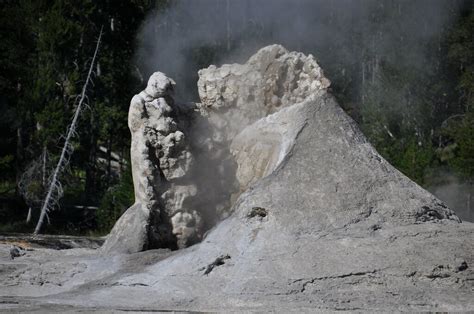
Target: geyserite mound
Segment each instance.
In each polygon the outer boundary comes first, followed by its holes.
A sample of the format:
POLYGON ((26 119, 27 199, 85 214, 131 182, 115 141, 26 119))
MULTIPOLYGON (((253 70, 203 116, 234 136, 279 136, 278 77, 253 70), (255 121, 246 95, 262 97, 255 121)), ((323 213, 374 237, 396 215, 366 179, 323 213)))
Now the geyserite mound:
MULTIPOLYGON (((86 299, 89 307, 135 310, 193 310, 212 311, 245 310, 268 311, 358 310, 365 311, 474 311, 474 224, 461 223, 457 216, 440 201, 388 164, 367 141, 351 118, 347 116, 327 90, 329 83, 312 57, 286 51, 282 46, 274 45, 262 49, 244 65, 225 65, 220 68, 211 67, 200 72, 199 88, 202 102, 191 116, 201 123, 193 128, 207 130, 199 135, 188 131, 189 147, 202 180, 195 181, 197 196, 207 192, 213 196, 212 183, 203 177, 207 170, 202 157, 196 153, 199 148, 220 166, 213 178, 221 178, 227 173, 221 163, 234 164, 229 186, 238 185, 221 198, 214 196, 190 205, 200 206, 230 197, 229 203, 233 204, 228 218, 218 223, 201 242, 134 272, 129 267, 153 251, 123 256, 131 261, 116 266, 115 275, 93 273, 104 279, 74 289, 69 285, 60 296, 47 296, 44 302, 81 306, 86 299)), ((50 262, 41 264, 42 272, 52 271, 53 266, 50 262)), ((225 183, 218 183, 218 195, 225 183)), ((82 274, 71 282, 81 282, 82 274)))

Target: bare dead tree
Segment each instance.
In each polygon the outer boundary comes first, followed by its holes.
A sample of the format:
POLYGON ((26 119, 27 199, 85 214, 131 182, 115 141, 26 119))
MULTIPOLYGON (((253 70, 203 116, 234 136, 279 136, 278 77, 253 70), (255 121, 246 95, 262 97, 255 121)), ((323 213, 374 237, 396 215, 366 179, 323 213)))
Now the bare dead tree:
POLYGON ((49 181, 49 186, 47 190, 47 193, 42 206, 39 219, 35 229, 34 234, 38 234, 43 224, 45 217, 48 218, 48 212, 50 212, 58 201, 62 194, 62 187, 58 177, 68 162, 68 157, 72 154, 73 148, 71 144, 71 139, 75 136, 77 123, 81 112, 83 109, 84 100, 87 98, 86 94, 88 86, 91 81, 94 66, 100 45, 103 32, 103 26, 100 31, 99 35, 86 80, 83 86, 81 93, 78 98, 78 103, 71 123, 68 128, 67 133, 60 157, 49 181))

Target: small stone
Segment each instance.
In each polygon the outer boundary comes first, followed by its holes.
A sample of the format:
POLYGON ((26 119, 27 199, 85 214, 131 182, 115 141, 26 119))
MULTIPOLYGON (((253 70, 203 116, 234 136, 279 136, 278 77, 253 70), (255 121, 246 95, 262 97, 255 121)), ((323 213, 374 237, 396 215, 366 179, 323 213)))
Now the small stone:
POLYGON ((258 217, 259 217, 263 218, 267 216, 268 212, 265 208, 259 207, 252 207, 252 209, 248 215, 249 218, 258 217))
POLYGON ((466 261, 464 260, 459 260, 459 258, 456 262, 456 268, 455 268, 457 272, 460 272, 466 270, 468 267, 468 265, 466 261))

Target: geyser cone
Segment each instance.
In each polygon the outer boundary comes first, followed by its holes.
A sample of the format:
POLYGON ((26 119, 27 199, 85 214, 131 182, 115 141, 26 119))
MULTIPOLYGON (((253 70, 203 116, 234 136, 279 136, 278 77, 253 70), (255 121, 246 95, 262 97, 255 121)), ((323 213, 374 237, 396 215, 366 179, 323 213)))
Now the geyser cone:
POLYGON ((132 307, 210 310, 235 309, 334 309, 407 310, 420 309, 457 310, 474 308, 472 270, 474 263, 474 225, 469 223, 461 223, 457 216, 440 201, 388 164, 367 141, 353 121, 346 115, 326 89, 328 85, 313 58, 297 53, 289 53, 280 46, 271 46, 261 50, 244 65, 227 65, 202 71, 200 81, 202 103, 209 108, 210 120, 214 119, 231 131, 230 149, 238 165, 236 176, 242 192, 233 206, 231 216, 217 225, 202 242, 147 268, 143 273, 125 276, 113 286, 87 295, 93 304, 126 303, 132 307), (256 107, 240 115, 248 126, 237 121, 239 107, 246 104, 256 107), (269 108, 269 100, 275 105, 269 108))

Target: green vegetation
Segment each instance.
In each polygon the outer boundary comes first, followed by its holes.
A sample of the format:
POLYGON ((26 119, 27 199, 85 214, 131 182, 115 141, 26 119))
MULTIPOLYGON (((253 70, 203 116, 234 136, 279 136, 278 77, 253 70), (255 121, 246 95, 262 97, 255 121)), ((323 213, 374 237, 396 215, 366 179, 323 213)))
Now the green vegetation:
MULTIPOLYGON (((71 120, 77 95, 84 82, 101 26, 105 29, 93 81, 94 85, 88 94, 88 108, 83 112, 73 145, 75 150, 67 170, 60 178, 65 192, 60 205, 64 210, 53 213, 51 219, 62 222, 48 225, 45 232, 85 232, 103 225, 94 213, 84 217, 74 208, 78 206, 97 207, 110 189, 121 182, 120 176, 130 174, 122 171, 128 167, 125 161, 129 148, 129 133, 126 121, 130 95, 140 88, 141 82, 131 74, 134 70, 132 64, 136 33, 148 10, 161 6, 160 2, 140 1, 90 1, 59 0, 49 1, 26 0, 2 2, 0 21, 2 28, 0 46, 0 88, 1 132, 0 180, 5 204, 10 204, 9 199, 16 199, 18 208, 9 210, 9 219, 0 221, 11 225, 11 220, 19 222, 26 219, 29 206, 33 207, 33 223, 38 213, 40 201, 44 197, 45 181, 41 173, 43 164, 48 171, 57 161, 67 128, 71 120), (25 172, 30 169, 26 190, 32 197, 26 200, 17 186, 25 172), (49 157, 43 162, 43 151, 49 157)), ((24 226, 18 230, 29 229, 24 226)))
POLYGON ((129 164, 128 162, 126 170, 122 175, 118 184, 111 186, 106 192, 102 198, 97 214, 98 230, 105 231, 111 230, 117 220, 121 215, 125 209, 129 207, 134 201, 133 185, 130 162, 129 164))
MULTIPOLYGON (((101 25, 105 31, 94 78, 94 85, 88 94, 88 108, 81 117, 69 167, 61 178, 65 194, 59 205, 63 210, 53 212, 51 219, 56 223, 46 226, 46 233, 106 233, 125 209, 133 202, 133 187, 128 159, 130 135, 127 125, 127 113, 131 96, 141 89, 144 83, 141 74, 151 69, 139 69, 134 59, 137 35, 146 15, 154 10, 162 10, 170 5, 169 1, 130 0, 126 1, 23 0, 3 2, 0 11, 0 130, 0 231, 32 231, 45 188, 45 177, 57 159, 66 129, 74 110, 74 101, 83 83, 101 25), (26 174, 28 196, 19 188, 26 174), (29 207, 33 209, 32 223, 25 222, 29 207)), ((419 63, 410 65, 411 48, 418 43, 416 38, 400 38, 399 48, 388 52, 370 48, 369 42, 393 34, 398 26, 383 22, 411 7, 409 2, 399 2, 397 11, 389 5, 378 6, 367 23, 371 28, 378 29, 374 38, 364 38, 366 30, 353 27, 345 33, 354 44, 352 52, 339 51, 337 39, 323 46, 313 43, 302 47, 320 58, 320 62, 333 82, 333 92, 350 115, 357 121, 368 138, 386 159, 419 184, 427 186, 440 182, 435 173, 443 171, 456 174, 462 182, 474 185, 474 6, 467 0, 460 13, 447 12, 456 22, 426 43, 427 58, 419 63)), ((184 52, 191 70, 203 67, 232 53, 247 40, 251 42, 267 42, 271 31, 258 24, 249 24, 245 33, 246 38, 241 34, 208 43, 200 43, 184 52)), ((182 84, 187 87, 194 84, 195 74, 191 73, 182 84)), ((328 23, 332 23, 333 15, 328 15, 328 23)))

